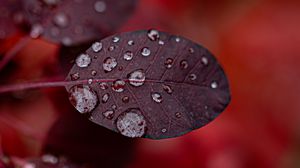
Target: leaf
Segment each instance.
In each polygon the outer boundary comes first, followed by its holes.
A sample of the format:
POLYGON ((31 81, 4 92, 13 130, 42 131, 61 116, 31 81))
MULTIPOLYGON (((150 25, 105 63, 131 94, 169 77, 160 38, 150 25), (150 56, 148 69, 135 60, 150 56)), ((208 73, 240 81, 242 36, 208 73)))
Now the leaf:
POLYGON ((75 63, 66 79, 68 81, 74 80, 79 83, 88 80, 88 83, 71 86, 66 87, 71 102, 78 111, 89 115, 90 120, 109 129, 130 137, 143 137, 155 139, 168 138, 179 136, 203 126, 207 124, 215 118, 226 108, 230 101, 230 94, 228 82, 223 70, 213 55, 205 48, 185 38, 154 30, 147 31, 138 31, 119 34, 105 38, 99 42, 95 42, 86 52, 78 56, 75 63))
POLYGON ((61 43, 67 46, 74 45, 93 40, 97 38, 101 38, 119 28, 127 19, 134 10, 136 0, 101 0, 103 1, 95 0, 84 1, 82 0, 55 0, 53 1, 27 0, 23 2, 26 17, 32 27, 31 36, 36 37, 40 35, 46 39, 57 43, 61 43))

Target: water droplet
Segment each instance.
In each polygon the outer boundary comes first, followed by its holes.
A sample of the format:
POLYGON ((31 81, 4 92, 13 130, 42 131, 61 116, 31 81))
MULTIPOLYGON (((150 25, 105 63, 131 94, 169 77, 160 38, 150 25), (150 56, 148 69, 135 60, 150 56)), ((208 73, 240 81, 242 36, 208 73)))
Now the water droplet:
POLYGON ((196 74, 190 74, 189 76, 190 80, 196 80, 197 78, 196 74))
POLYGON ((89 55, 87 54, 81 54, 76 58, 76 62, 75 60, 77 66, 82 68, 87 67, 90 65, 91 61, 91 59, 89 55))
POLYGON ((43 25, 38 24, 37 24, 33 25, 33 26, 30 33, 30 37, 33 38, 38 38, 44 31, 43 27, 41 26, 43 25))
POLYGON ((129 40, 128 43, 128 45, 132 46, 133 44, 134 46, 134 41, 133 40, 129 40))
POLYGON ((54 156, 49 154, 46 154, 41 157, 41 158, 44 163, 55 164, 59 163, 58 162, 58 158, 54 156))
POLYGON ((171 86, 163 84, 163 90, 169 94, 171 94, 173 91, 171 87, 171 86))
POLYGON ((188 49, 190 53, 194 53, 194 49, 192 48, 190 48, 188 49))
POLYGON ((103 64, 103 68, 105 72, 109 72, 113 70, 117 65, 117 63, 116 59, 111 57, 107 57, 104 61, 103 64))
POLYGON ((176 37, 175 40, 176 42, 180 42, 182 40, 178 37, 176 37))
POLYGON ((108 49, 108 51, 113 51, 115 48, 115 46, 110 46, 108 49))
POLYGON ((160 40, 159 39, 159 43, 158 41, 159 45, 164 45, 165 44, 164 41, 160 40))
POLYGON ((123 92, 125 87, 125 81, 119 79, 115 81, 114 81, 112 85, 112 90, 114 90, 116 92, 123 92))
POLYGON ((202 57, 201 60, 204 65, 207 65, 208 63, 208 59, 206 57, 202 57))
POLYGON ((115 43, 119 42, 120 40, 120 38, 118 37, 113 37, 112 41, 115 43))
POLYGON ((107 93, 103 95, 102 98, 102 103, 104 103, 108 102, 110 95, 107 93))
POLYGON ((91 84, 93 83, 93 79, 88 79, 88 84, 92 85, 91 84))
POLYGON ((136 70, 132 72, 128 75, 129 83, 133 86, 137 86, 135 87, 142 86, 144 84, 145 80, 146 76, 145 78, 145 72, 144 74, 143 70, 136 70))
POLYGON ((177 118, 181 118, 182 114, 180 112, 176 112, 175 115, 177 118))
POLYGON ((163 99, 162 98, 161 94, 159 93, 152 93, 151 96, 153 101, 155 101, 157 103, 161 103, 163 99))
POLYGON ((160 131, 163 133, 167 132, 167 130, 168 129, 164 128, 160 131))
POLYGON ((131 60, 132 60, 133 56, 133 53, 130 51, 126 51, 124 54, 123 58, 128 61, 131 60))
POLYGON ((70 46, 72 43, 72 39, 69 37, 63 37, 62 40, 62 44, 66 46, 70 46))
POLYGON ((117 106, 114 104, 110 107, 115 110, 117 109, 117 106))
POLYGON ((145 134, 146 128, 146 122, 143 116, 135 112, 135 110, 130 110, 127 112, 125 112, 118 117, 116 124, 117 124, 117 128, 120 132, 122 135, 133 138, 140 137, 141 137, 145 134))
POLYGON ((54 6, 59 5, 57 4, 61 1, 59 0, 43 0, 43 2, 47 5, 52 6, 54 6))
POLYGON ((129 101, 129 97, 128 96, 124 96, 122 99, 123 104, 124 103, 128 103, 129 101))
POLYGON ((94 7, 95 11, 101 13, 105 12, 106 8, 106 3, 103 1, 97 1, 96 3, 95 1, 94 7))
POLYGON ((171 58, 167 58, 164 64, 165 64, 165 67, 169 69, 170 68, 171 68, 173 63, 173 59, 171 58))
POLYGON ((61 28, 64 28, 68 26, 69 25, 69 21, 68 16, 64 13, 60 12, 60 13, 55 14, 53 18, 53 23, 57 26, 61 28))
POLYGON ((213 81, 211 84, 211 88, 216 89, 218 86, 217 82, 213 81))
POLYGON ((98 42, 94 42, 96 43, 93 43, 92 48, 92 50, 96 53, 100 51, 101 51, 102 47, 103 49, 102 43, 98 42))
POLYGON ((96 70, 92 70, 91 73, 92 76, 96 76, 97 72, 96 70))
POLYGON ((143 49, 142 47, 141 53, 142 55, 147 57, 148 56, 152 53, 151 52, 149 48, 145 47, 143 49))
POLYGON ((159 32, 156 30, 152 29, 150 30, 149 30, 147 34, 149 39, 153 41, 155 41, 159 39, 159 32))
POLYGON ((188 62, 186 60, 182 60, 180 63, 180 68, 183 69, 187 69, 188 67, 188 62))
POLYGON ((119 71, 122 71, 123 69, 122 65, 121 67, 120 65, 118 68, 119 71))
POLYGON ((90 112, 95 108, 98 103, 98 99, 97 95, 89 86, 83 85, 74 85, 69 91, 69 99, 71 103, 80 113, 85 113, 90 112))
POLYGON ((99 82, 100 89, 105 90, 109 88, 107 87, 109 87, 107 83, 103 82, 101 82, 100 84, 99 82))
POLYGON ((80 77, 78 72, 70 75, 72 81, 78 80, 80 77))
POLYGON ((102 113, 105 118, 110 120, 113 119, 114 115, 114 111, 112 110, 108 110, 102 113))

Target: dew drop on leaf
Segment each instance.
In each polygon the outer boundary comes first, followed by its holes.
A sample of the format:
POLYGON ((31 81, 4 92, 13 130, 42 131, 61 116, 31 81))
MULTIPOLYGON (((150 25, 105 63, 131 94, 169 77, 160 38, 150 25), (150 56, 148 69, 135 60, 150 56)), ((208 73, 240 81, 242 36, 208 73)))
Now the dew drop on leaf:
POLYGON ((182 60, 180 63, 180 68, 183 69, 187 69, 188 67, 188 62, 186 60, 182 60))
POLYGON ((165 66, 167 69, 171 68, 173 63, 173 59, 171 58, 167 58, 165 62, 165 66))
POLYGON ((113 119, 114 115, 115 112, 112 110, 108 110, 106 111, 105 111, 102 113, 105 118, 111 120, 113 119))
POLYGON ((79 73, 77 72, 78 73, 74 73, 69 76, 71 76, 71 80, 74 81, 79 79, 80 77, 79 73))
POLYGON ((163 101, 162 97, 160 93, 152 93, 151 96, 153 101, 157 103, 161 103, 163 101))
POLYGON ((146 78, 145 76, 145 72, 144 74, 143 70, 139 69, 140 70, 136 70, 132 72, 128 75, 128 78, 130 85, 138 87, 138 86, 142 86, 144 83, 146 78))
POLYGON ((115 43, 119 42, 120 40, 120 38, 116 36, 115 38, 114 36, 112 41, 115 43))
POLYGON ((170 85, 163 84, 163 89, 166 93, 171 94, 173 91, 170 85))
POLYGON ((104 60, 103 65, 103 69, 105 72, 109 72, 113 70, 117 65, 117 60, 116 59, 111 57, 108 57, 104 60))
POLYGON ((159 32, 157 30, 151 29, 150 31, 149 29, 147 36, 148 34, 148 38, 152 41, 155 41, 159 39, 159 32))
POLYGON ((100 82, 99 85, 100 89, 104 90, 108 89, 109 85, 105 82, 100 82))
POLYGON ((133 53, 130 51, 126 51, 123 56, 124 60, 130 61, 130 59, 131 61, 133 57, 133 53))
POLYGON ((217 82, 213 81, 211 84, 211 88, 216 89, 218 86, 217 82))
POLYGON ((91 62, 91 57, 87 54, 80 54, 76 59, 75 61, 77 66, 81 68, 84 68, 89 66, 91 62))
POLYGON ((109 99, 110 95, 107 93, 103 95, 101 100, 102 102, 103 103, 107 103, 109 99))
POLYGON ((151 53, 150 49, 147 47, 143 47, 145 48, 142 48, 141 52, 142 56, 145 56, 146 57, 150 55, 151 53))
POLYGON ((64 13, 60 12, 60 13, 55 14, 53 18, 53 20, 54 24, 61 28, 64 28, 68 26, 69 25, 69 21, 68 16, 64 13))
POLYGON ((129 47, 130 46, 134 45, 134 41, 133 40, 129 40, 128 43, 129 47))
POLYGON ((190 80, 196 80, 197 78, 196 74, 190 74, 189 77, 190 80))
POLYGON ((105 12, 106 8, 106 3, 103 1, 96 1, 94 5, 94 7, 95 11, 101 13, 105 12))
POLYGON ((114 81, 112 85, 112 90, 116 92, 123 92, 125 87, 125 81, 119 79, 115 81, 114 81))
POLYGON ((102 43, 98 42, 96 42, 92 44, 92 50, 96 53, 100 51, 101 51, 102 47, 102 43))
POLYGON ((122 96, 122 102, 124 103, 128 103, 129 101, 129 97, 128 96, 124 96, 123 98, 122 96))

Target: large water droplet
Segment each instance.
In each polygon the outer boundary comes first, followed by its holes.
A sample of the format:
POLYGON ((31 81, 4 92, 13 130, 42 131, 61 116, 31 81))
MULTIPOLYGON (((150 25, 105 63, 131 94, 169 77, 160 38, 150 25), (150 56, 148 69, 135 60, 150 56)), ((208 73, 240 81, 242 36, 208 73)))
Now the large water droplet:
POLYGON ((64 13, 60 13, 62 12, 55 14, 53 18, 53 23, 58 26, 58 27, 63 28, 67 27, 69 25, 69 21, 68 16, 64 13))
POLYGON ((76 58, 76 62, 75 60, 77 66, 82 68, 87 67, 90 65, 91 61, 91 57, 87 54, 81 54, 76 58))
POLYGON ((106 82, 103 82, 99 83, 99 85, 100 89, 104 90, 108 89, 109 86, 108 85, 106 82))
POLYGON ((95 53, 96 53, 100 51, 101 51, 101 50, 103 46, 102 47, 102 43, 99 42, 95 42, 94 44, 93 42, 92 49, 95 53))
POLYGON ((74 85, 69 91, 69 99, 71 103, 80 113, 85 113, 90 112, 95 108, 98 103, 98 99, 97 95, 89 86, 83 85, 74 85))
POLYGON ((33 25, 33 26, 30 33, 30 37, 33 38, 37 38, 42 34, 44 30, 42 26, 43 25, 37 24, 33 25))
POLYGON ((117 62, 115 58, 111 57, 107 57, 104 61, 103 64, 103 68, 105 72, 109 72, 113 70, 117 65, 117 62))
POLYGON ((49 154, 46 154, 41 157, 41 158, 44 163, 55 164, 59 163, 58 162, 58 158, 54 156, 49 154))
POLYGON ((211 88, 216 89, 218 86, 217 82, 215 81, 214 80, 211 84, 211 88))
POLYGON ((112 85, 112 90, 114 90, 116 92, 123 92, 125 87, 125 81, 119 79, 115 81, 114 81, 112 85))
POLYGON ((96 3, 95 1, 94 7, 95 11, 101 13, 105 12, 106 8, 106 3, 103 1, 97 1, 96 3))
POLYGON ((78 80, 80 77, 78 72, 70 75, 72 81, 78 80))
POLYGON ((163 84, 163 90, 169 94, 171 94, 173 91, 171 87, 171 86, 163 84))
POLYGON ((124 59, 128 61, 131 60, 132 60, 133 56, 133 53, 130 51, 126 51, 123 56, 124 59))
POLYGON ((155 41, 159 39, 159 32, 157 30, 151 29, 153 30, 149 30, 147 34, 149 39, 153 41, 155 41))
POLYGON ((145 80, 146 76, 145 78, 145 72, 144 74, 143 70, 139 69, 141 70, 136 70, 132 72, 128 75, 129 83, 133 86, 142 86, 144 84, 145 80))
POLYGON ((133 109, 131 110, 127 110, 129 111, 125 112, 118 117, 116 124, 117 124, 117 128, 120 132, 122 135, 133 138, 140 137, 141 137, 145 134, 146 128, 146 122, 143 116, 139 114, 135 111, 138 111, 133 109))
POLYGON ((173 59, 171 58, 167 58, 164 64, 165 64, 165 67, 169 69, 170 68, 172 67, 173 63, 173 59))
POLYGON ((183 69, 187 69, 188 67, 188 62, 186 60, 182 60, 180 63, 180 68, 183 69))
POLYGON ((104 103, 108 102, 108 101, 110 97, 111 96, 107 93, 103 95, 102 98, 102 103, 104 103))
POLYGON ((144 47, 143 49, 142 47, 141 54, 146 57, 150 55, 151 53, 150 49, 146 47, 144 47))
POLYGON ((162 97, 160 93, 152 93, 151 96, 153 101, 155 101, 157 103, 161 103, 163 101, 162 97))
POLYGON ((110 120, 113 119, 114 115, 114 111, 112 110, 108 110, 102 113, 105 118, 110 120))

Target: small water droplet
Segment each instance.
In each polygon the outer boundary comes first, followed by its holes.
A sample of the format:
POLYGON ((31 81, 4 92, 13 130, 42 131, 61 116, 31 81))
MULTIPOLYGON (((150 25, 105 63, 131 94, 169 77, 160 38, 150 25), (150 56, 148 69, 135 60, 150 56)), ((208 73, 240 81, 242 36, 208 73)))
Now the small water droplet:
POLYGON ((100 84, 99 82, 100 89, 104 90, 108 89, 109 86, 108 85, 106 82, 101 82, 100 84))
POLYGON ((208 59, 206 57, 202 57, 201 60, 204 65, 207 65, 208 63, 208 59))
POLYGON ((110 107, 115 110, 117 109, 117 106, 114 104, 110 107))
POLYGON ((118 68, 119 71, 122 71, 123 69, 122 65, 121 67, 120 65, 118 68))
POLYGON ((114 111, 112 110, 108 110, 102 113, 105 118, 110 120, 113 119, 114 115, 114 111))
POLYGON ((115 43, 119 42, 120 40, 120 38, 118 37, 113 37, 112 41, 115 43))
POLYGON ((72 81, 78 80, 80 77, 78 72, 70 75, 72 81))
POLYGON ((190 80, 196 80, 197 78, 196 74, 190 74, 189 76, 190 80))
POLYGON ((192 48, 190 48, 188 49, 190 53, 194 53, 194 49, 192 48))
POLYGON ((108 51, 113 51, 115 48, 115 46, 110 46, 108 49, 108 51))
POLYGON ((100 51, 101 51, 101 50, 103 47, 102 43, 98 42, 94 42, 96 43, 93 43, 92 48, 92 50, 96 53, 100 51))
POLYGON ((181 118, 182 114, 180 112, 176 112, 175 114, 176 118, 181 118))
POLYGON ((139 69, 140 70, 136 70, 132 72, 129 75, 128 73, 128 77, 130 85, 138 87, 138 86, 142 86, 144 84, 145 80, 146 76, 145 78, 145 72, 144 74, 143 70, 139 69))
POLYGON ((109 72, 113 70, 117 65, 117 62, 115 58, 111 57, 107 57, 104 61, 103 64, 103 68, 105 72, 109 72))
POLYGON ((141 54, 146 57, 150 55, 151 53, 150 49, 146 47, 144 47, 143 49, 142 47, 141 54))
POLYGON ((133 53, 130 51, 126 51, 124 54, 123 58, 128 61, 132 60, 133 56, 133 53))
POLYGON ((133 44, 134 46, 134 41, 133 40, 129 40, 128 43, 128 45, 132 46, 133 44))
POLYGON ((63 37, 61 43, 62 41, 62 44, 66 46, 70 46, 72 43, 72 39, 69 37, 63 37))
POLYGON ((139 114, 135 111, 138 111, 133 109, 131 110, 127 110, 129 111, 125 112, 119 116, 118 116, 116 124, 118 129, 122 135, 133 138, 140 137, 141 137, 145 134, 146 128, 146 122, 143 116, 139 114))
POLYGON ((88 79, 88 84, 92 85, 91 84, 93 83, 93 79, 88 79))
POLYGON ((216 89, 218 86, 217 82, 213 81, 211 84, 211 88, 216 89))
POLYGON ((87 54, 80 54, 76 59, 75 61, 77 66, 82 68, 87 67, 90 65, 91 61, 91 59, 89 55, 87 54))
POLYGON ((157 103, 161 103, 163 101, 162 97, 160 93, 152 93, 151 96, 153 101, 155 101, 157 103))
POLYGON ((111 96, 107 93, 103 95, 102 98, 102 103, 107 103, 110 97, 111 96))
POLYGON ((124 103, 128 103, 129 101, 129 97, 128 96, 124 96, 122 99, 123 104, 124 103))
POLYGON ((164 41, 160 40, 159 39, 159 43, 158 41, 159 45, 164 45, 165 44, 164 41))
POLYGON ((92 76, 96 76, 97 72, 96 70, 92 70, 91 73, 92 76))
POLYGON ((123 92, 125 87, 125 81, 119 79, 115 81, 114 81, 112 85, 112 90, 114 90, 116 92, 123 92))
POLYGON ((171 58, 167 58, 164 64, 166 65, 164 66, 168 69, 172 67, 173 63, 173 59, 171 58))
POLYGON ((163 84, 163 90, 169 94, 171 94, 173 91, 171 87, 171 86, 163 84))
POLYGON ((60 13, 55 14, 53 18, 53 23, 57 26, 61 28, 64 28, 68 26, 69 25, 69 21, 68 16, 64 13, 60 12, 60 13))
POLYGON ((182 40, 178 37, 176 37, 175 40, 177 43, 181 41, 182 40))
POLYGON ((41 158, 44 163, 55 164, 59 163, 58 162, 58 158, 54 156, 49 154, 46 154, 41 157, 41 158))
POLYGON ((147 34, 149 39, 152 41, 155 41, 159 39, 159 32, 156 30, 152 29, 150 30, 149 30, 147 34))
POLYGON ((95 108, 98 103, 98 99, 97 95, 89 86, 83 85, 74 85, 69 91, 69 99, 71 103, 80 113, 85 113, 90 112, 95 108))
POLYGON ((167 130, 168 129, 164 128, 160 131, 163 133, 167 132, 167 130))
POLYGON ((182 60, 180 63, 180 68, 183 69, 187 69, 188 67, 188 62, 186 60, 182 60))
POLYGON ((33 38, 38 38, 44 31, 44 27, 43 29, 42 25, 38 24, 37 24, 33 25, 33 26, 30 33, 30 37, 33 38))
POLYGON ((106 3, 103 1, 97 1, 96 3, 95 1, 94 7, 95 11, 99 13, 101 13, 105 12, 106 8, 106 3))

